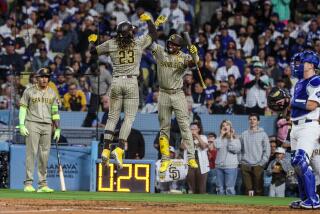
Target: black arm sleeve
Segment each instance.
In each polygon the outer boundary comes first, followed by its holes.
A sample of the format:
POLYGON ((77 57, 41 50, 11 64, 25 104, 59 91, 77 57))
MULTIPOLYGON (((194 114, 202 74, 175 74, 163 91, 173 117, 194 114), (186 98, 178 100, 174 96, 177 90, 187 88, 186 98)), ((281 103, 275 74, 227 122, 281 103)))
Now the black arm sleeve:
POLYGON ((264 90, 266 90, 268 86, 267 85, 267 84, 263 82, 263 81, 259 79, 258 82, 259 87, 264 90))
POLYGON ((149 34, 153 41, 154 41, 156 40, 158 36, 157 35, 157 30, 154 24, 151 20, 148 20, 147 22, 149 34))
POLYGON ((256 81, 257 80, 254 80, 250 81, 250 82, 245 84, 244 87, 246 88, 250 88, 255 85, 256 81))

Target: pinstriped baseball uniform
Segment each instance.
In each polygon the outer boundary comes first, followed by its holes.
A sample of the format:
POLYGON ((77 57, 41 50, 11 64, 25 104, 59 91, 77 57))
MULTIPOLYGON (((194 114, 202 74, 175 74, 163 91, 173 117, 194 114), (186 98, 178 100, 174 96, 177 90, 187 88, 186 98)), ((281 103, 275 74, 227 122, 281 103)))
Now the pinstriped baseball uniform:
POLYGON ((50 149, 51 144, 52 126, 52 105, 58 105, 58 98, 55 92, 49 87, 44 90, 39 89, 37 85, 34 85, 29 88, 25 90, 22 97, 20 101, 20 105, 25 106, 27 110, 25 125, 28 131, 29 131, 29 135, 25 137, 26 145, 26 176, 25 185, 32 185, 33 179, 35 158, 36 159, 38 153, 39 157, 38 162, 39 182, 39 186, 47 186, 46 179, 47 165, 50 149))
POLYGON ((123 105, 124 112, 125 114, 124 121, 120 129, 119 138, 126 141, 129 134, 137 111, 138 111, 139 99, 139 95, 137 77, 139 74, 139 68, 143 50, 152 43, 152 39, 149 35, 145 35, 136 39, 132 47, 125 49, 119 49, 115 39, 109 40, 96 47, 98 55, 106 54, 110 56, 113 64, 113 78, 110 91, 110 108, 107 123, 105 127, 106 135, 108 140, 112 140, 115 127, 119 119, 120 113, 123 105))
POLYGON ((156 59, 157 63, 157 72, 160 90, 159 96, 158 107, 159 112, 158 115, 160 126, 160 136, 165 136, 170 140, 170 131, 172 111, 175 113, 181 132, 182 138, 187 145, 187 149, 188 159, 194 158, 194 147, 192 135, 189 126, 189 119, 187 107, 187 102, 184 93, 182 89, 183 85, 183 76, 188 63, 192 58, 191 56, 180 51, 177 55, 172 55, 165 51, 163 47, 159 45, 154 43, 151 47, 153 55, 156 59))

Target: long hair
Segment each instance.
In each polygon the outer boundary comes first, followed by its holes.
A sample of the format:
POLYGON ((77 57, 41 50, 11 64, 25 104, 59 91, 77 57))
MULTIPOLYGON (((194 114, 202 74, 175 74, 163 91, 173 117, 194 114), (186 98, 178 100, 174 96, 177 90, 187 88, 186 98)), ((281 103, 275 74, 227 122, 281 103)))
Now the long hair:
POLYGON ((122 37, 119 35, 117 35, 115 39, 117 44, 120 50, 121 49, 125 49, 132 48, 134 46, 135 42, 134 38, 129 36, 122 37))
MULTIPOLYGON (((230 130, 232 134, 231 137, 234 138, 236 137, 235 132, 231 130, 234 130, 232 124, 233 123, 229 120, 223 120, 220 125, 220 132, 221 134, 221 130, 222 128, 224 123, 228 124, 229 126, 230 124, 230 130)), ((223 138, 224 138, 224 136, 220 136, 223 138)))

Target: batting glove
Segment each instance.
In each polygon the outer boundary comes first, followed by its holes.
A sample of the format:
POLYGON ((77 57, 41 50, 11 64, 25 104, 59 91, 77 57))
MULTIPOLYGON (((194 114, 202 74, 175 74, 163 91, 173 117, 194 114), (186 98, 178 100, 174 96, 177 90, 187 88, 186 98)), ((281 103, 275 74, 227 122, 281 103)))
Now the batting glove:
POLYGON ((148 14, 144 13, 140 15, 140 20, 143 21, 147 21, 151 20, 151 18, 148 14))
POLYGON ((157 27, 161 25, 167 21, 167 17, 162 15, 158 16, 155 22, 155 26, 157 26, 157 27))
POLYGON ((198 50, 196 46, 195 45, 191 45, 189 49, 190 53, 193 54, 197 54, 198 52, 198 50))
POLYGON ((27 129, 24 124, 20 124, 19 127, 20 134, 23 136, 28 136, 29 134, 28 130, 27 129))
POLYGON ((95 43, 96 42, 98 37, 97 36, 96 34, 92 34, 90 35, 89 35, 88 39, 89 43, 95 43))
POLYGON ((61 133, 61 129, 59 128, 57 128, 54 133, 53 139, 57 141, 59 141, 61 133))

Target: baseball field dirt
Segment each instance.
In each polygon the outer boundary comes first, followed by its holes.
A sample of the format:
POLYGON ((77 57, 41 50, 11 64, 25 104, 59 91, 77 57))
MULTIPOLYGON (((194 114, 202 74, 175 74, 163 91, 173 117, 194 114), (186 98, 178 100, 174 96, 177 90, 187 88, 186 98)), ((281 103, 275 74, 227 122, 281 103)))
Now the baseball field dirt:
POLYGON ((269 213, 277 214, 282 213, 319 213, 319 210, 310 211, 289 209, 286 204, 292 199, 286 198, 252 197, 243 196, 225 197, 210 195, 176 195, 154 194, 107 193, 66 192, 66 193, 59 192, 51 194, 24 193, 21 191, 0 190, 0 213, 61 213, 66 214, 89 213, 116 213, 139 214, 154 213, 152 214, 163 213, 167 214, 186 213, 197 213, 201 214, 214 213, 241 213, 245 214, 252 213, 256 214, 269 213))

